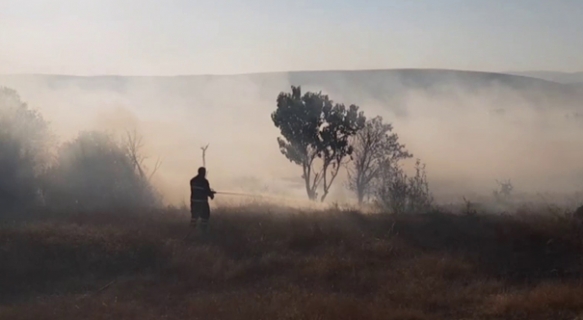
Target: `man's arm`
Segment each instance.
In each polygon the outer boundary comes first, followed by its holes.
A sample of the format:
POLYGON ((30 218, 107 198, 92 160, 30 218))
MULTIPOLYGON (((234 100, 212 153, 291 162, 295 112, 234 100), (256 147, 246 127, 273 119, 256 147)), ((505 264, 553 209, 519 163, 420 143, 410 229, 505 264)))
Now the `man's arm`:
POLYGON ((215 191, 213 191, 210 187, 210 185, 208 181, 209 180, 205 181, 206 187, 208 194, 208 196, 212 199, 214 199, 215 191))

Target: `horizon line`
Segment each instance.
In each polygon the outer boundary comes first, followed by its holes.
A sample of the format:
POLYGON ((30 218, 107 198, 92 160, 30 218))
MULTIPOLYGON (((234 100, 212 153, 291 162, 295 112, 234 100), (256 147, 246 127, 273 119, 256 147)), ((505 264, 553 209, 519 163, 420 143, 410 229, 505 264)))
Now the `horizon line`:
POLYGON ((194 73, 190 74, 159 75, 117 74, 96 74, 92 75, 84 74, 71 74, 49 73, 0 73, 0 76, 53 76, 76 77, 84 77, 88 78, 95 77, 174 77, 211 77, 234 76, 257 75, 261 75, 289 73, 332 72, 360 72, 383 71, 408 71, 412 70, 429 71, 445 71, 468 72, 514 75, 524 73, 548 72, 566 74, 564 75, 583 73, 583 71, 567 72, 560 71, 540 70, 508 71, 490 71, 470 69, 436 68, 416 68, 410 67, 408 68, 388 68, 366 69, 304 69, 298 70, 276 71, 246 72, 236 73, 214 74, 210 73, 202 74, 198 74, 194 73))

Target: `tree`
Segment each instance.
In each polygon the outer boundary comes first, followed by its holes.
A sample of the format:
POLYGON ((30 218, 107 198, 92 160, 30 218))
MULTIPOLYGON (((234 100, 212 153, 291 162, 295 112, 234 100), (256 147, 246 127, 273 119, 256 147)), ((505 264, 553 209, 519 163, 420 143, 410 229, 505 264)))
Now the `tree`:
POLYGON ((26 204, 32 203, 35 199, 39 190, 39 183, 38 178, 48 160, 50 143, 52 139, 49 129, 48 124, 38 112, 29 108, 27 104, 22 101, 18 93, 12 89, 0 87, 0 209, 6 209, 11 210, 22 207, 26 204))
POLYGON ((368 120, 363 128, 356 133, 351 139, 351 144, 353 148, 352 161, 348 167, 348 188, 356 193, 359 204, 362 204, 364 200, 372 195, 372 187, 382 168, 388 165, 396 164, 401 160, 414 156, 405 149, 405 145, 398 143, 399 136, 395 133, 392 133, 393 128, 391 124, 383 123, 382 117, 378 116, 368 120))
POLYGON ((277 99, 277 109, 272 113, 271 118, 283 137, 277 138, 280 150, 287 159, 296 164, 302 166, 302 176, 309 199, 318 200, 318 188, 322 183, 323 191, 320 201, 324 201, 344 161, 352 152, 352 147, 349 143, 349 138, 364 126, 366 119, 357 105, 351 105, 347 108, 342 104, 333 103, 328 96, 321 93, 306 92, 302 96, 301 87, 291 86, 291 93, 281 92, 277 99))

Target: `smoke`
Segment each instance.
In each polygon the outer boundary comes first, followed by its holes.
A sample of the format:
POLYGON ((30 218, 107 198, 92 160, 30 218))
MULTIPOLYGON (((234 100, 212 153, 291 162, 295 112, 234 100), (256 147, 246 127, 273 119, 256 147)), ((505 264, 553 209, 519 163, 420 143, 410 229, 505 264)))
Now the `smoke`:
MULTIPOLYGON (((571 192, 583 189, 583 170, 580 163, 583 158, 583 123, 579 117, 566 117, 581 111, 576 103, 580 97, 576 92, 557 91, 553 86, 531 89, 495 82, 466 86, 463 81, 444 81, 441 85, 412 84, 399 78, 361 72, 359 78, 351 74, 303 75, 274 74, 239 76, 140 77, 0 76, 0 84, 16 89, 27 104, 41 112, 61 141, 71 140, 82 130, 102 130, 122 138, 127 130, 136 130, 144 139, 142 152, 147 158, 144 164, 151 170, 158 159, 163 163, 152 180, 170 204, 185 203, 189 193, 188 181, 202 164, 201 147, 210 144, 206 158, 210 184, 215 190, 267 194, 291 198, 305 198, 300 169, 280 154, 276 140, 279 133, 270 119, 279 91, 289 91, 291 85, 302 85, 304 90, 316 90, 329 94, 334 101, 361 106, 368 118, 380 115, 394 126, 394 130, 410 152, 427 164, 430 186, 437 195, 480 193, 488 193, 496 187, 495 179, 511 179, 519 192, 571 192)), ((352 196, 344 189, 343 173, 329 196, 329 201, 344 201, 352 196)))
MULTIPOLYGON (((583 143, 577 137, 583 135, 582 124, 565 118, 565 110, 534 110, 528 103, 509 100, 506 104, 489 102, 489 95, 456 94, 454 100, 450 97, 438 97, 421 92, 410 92, 406 101, 407 117, 399 117, 390 112, 378 111, 388 119, 393 119, 394 129, 411 152, 427 164, 430 187, 438 200, 453 199, 459 201, 462 196, 489 195, 497 186, 496 180, 511 180, 517 193, 570 193, 583 190, 583 171, 578 163, 583 155, 583 143)), ((410 169, 413 159, 407 162, 410 169)))
POLYGON ((491 191, 495 186, 495 179, 511 179, 518 191, 531 193, 548 191, 559 192, 571 192, 583 189, 583 171, 579 164, 583 154, 583 141, 577 138, 583 134, 581 123, 569 121, 565 116, 570 110, 558 104, 555 108, 541 109, 535 108, 515 91, 502 88, 492 88, 496 90, 473 94, 453 91, 452 97, 440 97, 420 92, 410 92, 407 101, 408 117, 394 121, 396 129, 412 151, 426 163, 436 191, 460 193, 471 192, 483 193, 491 191), (439 181, 449 186, 440 186, 439 181))

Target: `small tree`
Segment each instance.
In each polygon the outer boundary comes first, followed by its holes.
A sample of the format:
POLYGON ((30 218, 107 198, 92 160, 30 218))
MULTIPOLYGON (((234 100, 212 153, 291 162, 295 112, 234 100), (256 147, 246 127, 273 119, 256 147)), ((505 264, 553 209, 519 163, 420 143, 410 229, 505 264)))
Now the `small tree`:
POLYGON ((415 176, 409 177, 398 164, 391 163, 387 161, 382 165, 378 179, 375 184, 374 189, 374 194, 378 205, 382 208, 397 214, 409 212, 420 212, 430 209, 433 203, 433 197, 429 189, 424 163, 423 166, 418 158, 415 164, 415 176))
POLYGON ((342 104, 334 104, 326 94, 309 92, 302 95, 301 88, 292 86, 292 93, 281 92, 277 99, 277 108, 271 116, 275 126, 279 128, 282 136, 277 138, 281 153, 292 162, 302 166, 302 176, 309 199, 314 200, 318 198, 317 190, 321 183, 324 191, 319 201, 324 201, 344 161, 352 152, 352 147, 349 143, 349 138, 364 126, 366 118, 356 105, 351 105, 347 108, 342 104), (318 159, 322 162, 318 165, 314 162, 318 159))
POLYGON ((512 196, 512 193, 514 188, 512 182, 509 180, 503 181, 501 182, 497 180, 496 181, 498 185, 498 188, 493 191, 494 198, 498 201, 501 202, 506 202, 510 200, 512 196))
POLYGON ((134 166, 134 168, 141 178, 150 181, 161 165, 160 157, 157 159, 151 172, 147 176, 146 169, 143 162, 147 158, 142 154, 143 142, 143 137, 139 135, 135 130, 131 131, 126 131, 126 138, 122 146, 125 150, 127 158, 129 159, 134 166))
MULTIPOLYGON (((205 146, 201 147, 202 153, 202 166, 206 168, 206 152, 209 146, 209 144, 208 144, 205 146)), ((208 173, 208 169, 207 167, 207 171, 208 173)))
POLYGON ((363 128, 356 133, 351 139, 351 144, 353 148, 352 158, 353 160, 348 167, 348 188, 356 194, 359 204, 372 195, 372 187, 383 166, 392 166, 397 164, 401 160, 414 156, 405 150, 405 145, 398 143, 398 134, 392 133, 393 125, 384 123, 382 117, 378 116, 368 120, 363 128))
POLYGON ((417 212, 430 209, 433 203, 433 197, 430 191, 426 173, 426 165, 421 163, 419 159, 417 159, 414 168, 415 172, 414 176, 409 178, 409 192, 408 196, 409 200, 409 210, 413 212, 417 212))

